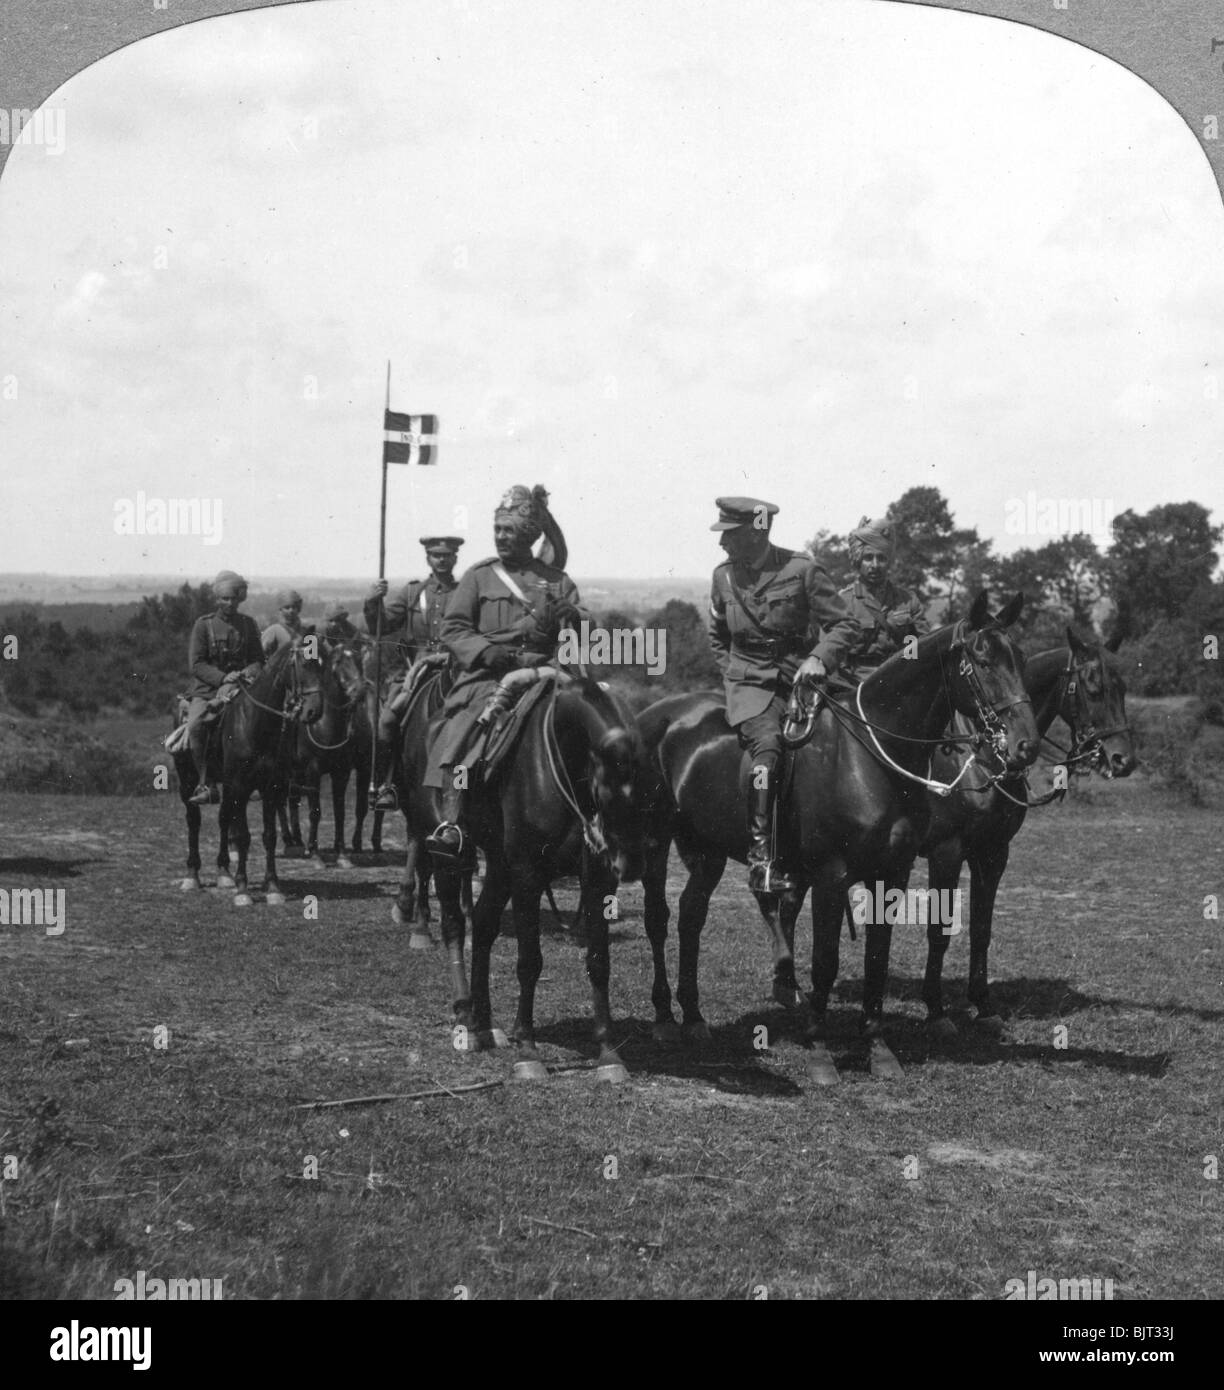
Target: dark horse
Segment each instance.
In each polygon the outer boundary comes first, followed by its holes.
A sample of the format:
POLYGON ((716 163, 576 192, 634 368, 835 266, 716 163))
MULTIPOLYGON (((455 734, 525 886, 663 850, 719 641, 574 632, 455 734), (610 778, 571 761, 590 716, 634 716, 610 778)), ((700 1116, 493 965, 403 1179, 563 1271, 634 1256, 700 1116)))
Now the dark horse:
MULTIPOLYGON (((627 1074, 611 1044, 609 929, 618 881, 634 881, 641 873, 643 805, 653 780, 634 718, 616 695, 593 680, 568 680, 564 675, 528 715, 516 746, 490 783, 472 787, 468 799, 468 831, 487 857, 486 878, 474 910, 470 992, 463 959, 464 919, 459 907, 459 874, 439 864, 438 888, 457 1027, 456 1045, 476 1049, 494 1044, 489 978, 491 953, 506 903, 512 902, 518 958, 519 1002, 511 1035, 520 1050, 515 1075, 538 1080, 547 1074, 535 1048, 534 997, 541 970, 540 901, 543 890, 557 877, 580 871, 583 914, 588 925, 586 964, 591 990, 601 1079, 620 1082, 627 1074)), ((434 792, 432 818, 438 815, 434 792)))
MULTIPOLYGON (((918 639, 912 654, 892 657, 851 694, 827 699, 808 741, 790 755, 787 832, 780 836, 781 856, 800 886, 785 898, 757 894, 774 951, 774 997, 789 1007, 804 1005, 793 974, 793 926, 805 892, 812 890, 813 940, 811 1014, 806 1028, 811 1079, 824 1085, 838 1075, 825 1046, 827 1002, 838 971, 840 927, 848 887, 861 880, 903 890, 930 817, 928 790, 930 753, 956 710, 976 719, 975 754, 1017 771, 1037 757, 1039 739, 1022 675, 1023 656, 1004 630, 1018 617, 1023 601, 1019 594, 993 619, 982 592, 965 619, 918 639)), ((680 900, 678 997, 689 1036, 709 1036, 698 1002, 698 954, 709 902, 729 859, 747 861, 746 790, 749 763, 726 719, 722 694, 696 694, 661 699, 640 715, 641 732, 669 794, 650 832, 644 883, 646 928, 654 959, 655 1036, 668 1040, 676 1036, 664 951, 669 913, 665 891, 669 850, 673 838, 690 875, 680 900)), ((863 1024, 876 1073, 893 1076, 901 1070, 882 1037, 883 1006, 892 928, 887 920, 866 930, 863 1024)))
MULTIPOLYGON (((391 915, 396 925, 409 925, 409 949, 428 949, 435 944, 429 930, 430 916, 428 894, 433 867, 430 855, 424 850, 423 841, 437 823, 434 799, 421 785, 426 767, 426 739, 431 719, 440 711, 453 680, 446 665, 435 664, 429 669, 422 669, 416 686, 401 719, 395 781, 399 805, 405 820, 406 846, 404 868, 391 915)), ((465 911, 472 911, 471 872, 462 875, 461 904, 465 911)))
MULTIPOLYGON (((235 906, 251 906, 252 900, 247 890, 247 858, 251 837, 245 813, 252 791, 259 790, 263 812, 263 841, 266 855, 265 888, 269 905, 285 903, 276 875, 276 811, 287 789, 297 723, 317 720, 322 710, 322 667, 318 660, 295 644, 277 650, 250 686, 242 686, 223 711, 215 739, 219 740, 222 795, 219 818, 218 887, 236 889, 235 906), (230 836, 239 855, 236 874, 230 878, 230 836)), ((188 800, 200 779, 189 749, 173 753, 181 797, 185 804, 189 846, 184 890, 199 890, 201 808, 188 800)))
MULTIPOLYGON (((1010 843, 1024 823, 1030 803, 1023 776, 997 778, 974 766, 948 798, 931 797, 929 825, 918 852, 928 858, 930 887, 940 890, 956 890, 964 862, 970 867, 970 958, 968 998, 980 1024, 996 1032, 1001 1026, 989 998, 987 966, 995 899, 1009 857, 1010 843)), ((1068 627, 1068 645, 1029 657, 1023 675, 1032 700, 1037 729, 1044 739, 1056 716, 1060 716, 1072 734, 1070 746, 1062 751, 1068 775, 1075 763, 1095 764, 1106 777, 1127 777, 1135 767, 1135 754, 1125 709, 1125 685, 1101 646, 1084 642, 1068 627)), ((950 936, 934 924, 928 928, 928 956, 923 989, 929 1024, 937 1035, 954 1036, 957 1030, 943 1010, 942 967, 950 936)), ((941 749, 933 761, 933 775, 948 782, 958 774, 961 760, 941 749)))
POLYGON ((293 754, 288 807, 283 803, 278 811, 284 845, 302 844, 298 811, 299 791, 305 791, 310 813, 306 854, 315 867, 326 867, 318 852, 318 829, 321 817, 321 783, 324 775, 330 778, 333 813, 333 846, 338 867, 352 867, 344 841, 347 787, 355 768, 359 773, 357 786, 358 825, 365 812, 363 802, 368 793, 359 772, 359 717, 365 706, 365 683, 359 654, 349 643, 320 641, 323 658, 323 712, 314 724, 299 723, 293 754))

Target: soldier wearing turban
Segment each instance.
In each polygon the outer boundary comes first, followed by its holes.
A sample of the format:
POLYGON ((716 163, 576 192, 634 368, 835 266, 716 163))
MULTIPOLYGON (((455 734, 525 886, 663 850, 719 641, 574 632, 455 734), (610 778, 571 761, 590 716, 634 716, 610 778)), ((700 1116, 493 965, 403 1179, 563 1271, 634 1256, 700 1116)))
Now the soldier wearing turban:
POLYGON ((480 713, 502 678, 512 671, 537 668, 553 661, 561 628, 576 626, 584 616, 577 589, 564 570, 567 554, 564 539, 549 509, 546 489, 516 485, 504 494, 494 514, 495 556, 469 567, 448 604, 440 635, 460 672, 445 704, 445 718, 431 743, 424 785, 442 789, 442 822, 426 842, 437 855, 462 859, 467 854, 463 824, 465 776, 459 775, 480 713), (542 534, 546 539, 539 558, 533 556, 532 545, 542 534))
POLYGON ((361 635, 350 619, 348 606, 341 601, 331 601, 325 607, 324 614, 323 637, 325 641, 335 643, 352 643, 362 640, 361 635))
POLYGON ((198 804, 208 804, 218 799, 217 786, 206 781, 207 728, 202 722, 206 710, 219 691, 242 679, 251 679, 260 672, 265 658, 258 627, 253 618, 237 611, 247 596, 247 584, 241 575, 224 569, 216 577, 212 585, 217 605, 214 611, 199 618, 193 626, 189 641, 189 668, 193 677, 187 723, 188 739, 200 781, 189 801, 198 804))
POLYGON ((304 625, 301 619, 302 597, 296 589, 289 588, 279 592, 277 596, 279 619, 264 629, 261 639, 262 648, 266 658, 282 647, 287 646, 314 631, 313 625, 304 625))
POLYGON ((861 637, 847 657, 847 675, 860 682, 890 656, 900 651, 906 638, 921 636, 931 630, 922 603, 910 592, 892 583, 887 574, 895 554, 895 529, 887 519, 870 520, 865 516, 849 536, 850 561, 857 573, 856 579, 838 594, 860 625, 861 637))

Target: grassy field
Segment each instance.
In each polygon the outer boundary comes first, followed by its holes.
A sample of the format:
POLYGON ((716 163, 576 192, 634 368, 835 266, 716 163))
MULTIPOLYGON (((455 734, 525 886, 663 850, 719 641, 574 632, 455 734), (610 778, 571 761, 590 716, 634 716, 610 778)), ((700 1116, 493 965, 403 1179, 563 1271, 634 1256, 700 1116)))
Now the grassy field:
MULTIPOLYGON (((66 931, 0 926, 0 1171, 11 1154, 18 1173, 0 1181, 0 1296, 110 1297, 119 1278, 222 1278, 225 1299, 470 1298, 1001 1298, 1008 1278, 1108 1276, 1118 1298, 1218 1298, 1224 1285, 1221 1183, 1206 1177, 1208 1155, 1224 1155, 1218 1083, 1222 1006, 1220 923, 1202 919, 1204 894, 1224 894, 1218 819, 1119 785, 1072 805, 1034 813, 1015 845, 996 915, 992 978, 1010 1033, 997 1041, 964 1026, 957 1042, 929 1044, 918 994, 925 942, 917 928, 895 932, 889 1035, 907 1073, 902 1083, 872 1082, 855 1041, 862 947, 846 942, 834 1016, 842 1085, 813 1091, 789 1017, 768 1001, 768 951, 738 868, 715 897, 703 955, 703 1005, 715 1037, 703 1047, 662 1049, 649 1039, 649 961, 637 888, 627 888, 613 953, 613 998, 630 1084, 614 1089, 576 1065, 535 1086, 512 1082, 510 1053, 462 1055, 452 1047, 442 952, 414 953, 389 917, 397 866, 390 860, 326 873, 286 860, 287 908, 234 909, 227 894, 181 895, 182 815, 177 799, 11 796, 0 800, 0 886, 65 889, 66 931), (358 1108, 296 1109, 305 1101, 458 1087, 484 1080, 500 1087, 358 1108), (318 921, 303 920, 303 895, 318 895, 318 921), (769 1050, 753 1049, 755 1025, 767 1026, 769 1050)), ((582 953, 559 931, 548 932, 538 1010, 542 1051, 559 1066, 591 1060, 582 953)), ((494 954, 494 1006, 501 1027, 514 1017, 514 941, 502 937, 494 954)), ((957 937, 948 955, 949 1000, 962 1003, 968 939, 957 937)))

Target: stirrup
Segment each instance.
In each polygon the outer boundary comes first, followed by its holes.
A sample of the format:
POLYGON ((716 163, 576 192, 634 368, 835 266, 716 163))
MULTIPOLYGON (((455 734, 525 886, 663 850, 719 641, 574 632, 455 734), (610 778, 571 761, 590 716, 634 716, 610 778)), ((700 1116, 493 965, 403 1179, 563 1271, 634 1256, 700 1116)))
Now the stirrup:
POLYGON ((469 838, 461 826, 454 822, 442 821, 425 837, 424 844, 431 854, 441 862, 463 869, 475 867, 475 854, 469 838), (444 834, 448 831, 453 831, 457 837, 457 843, 452 842, 451 838, 444 834))
POLYGON ((748 885, 751 891, 760 893, 777 894, 792 892, 796 889, 796 882, 773 860, 765 860, 749 863, 748 885))
POLYGON ((216 784, 201 781, 196 788, 187 798, 188 804, 207 805, 219 804, 221 799, 219 790, 216 784))
POLYGON ((380 810, 399 810, 398 791, 394 784, 383 783, 376 791, 372 804, 373 809, 380 810))

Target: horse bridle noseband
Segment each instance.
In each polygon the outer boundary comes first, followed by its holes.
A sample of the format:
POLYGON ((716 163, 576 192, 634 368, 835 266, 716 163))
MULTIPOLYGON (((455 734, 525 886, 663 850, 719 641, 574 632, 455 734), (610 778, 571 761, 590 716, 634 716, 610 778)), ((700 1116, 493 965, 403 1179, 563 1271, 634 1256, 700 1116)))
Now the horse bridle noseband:
MULTIPOLYGON (((290 649, 290 655, 286 665, 289 674, 288 697, 281 708, 265 704, 256 698, 246 686, 240 686, 243 695, 257 707, 280 718, 284 722, 299 720, 306 699, 313 694, 322 697, 322 685, 304 686, 299 681, 299 660, 303 660, 303 652, 296 641, 290 649)), ((284 682, 286 672, 283 670, 277 673, 272 686, 273 691, 284 682)))

